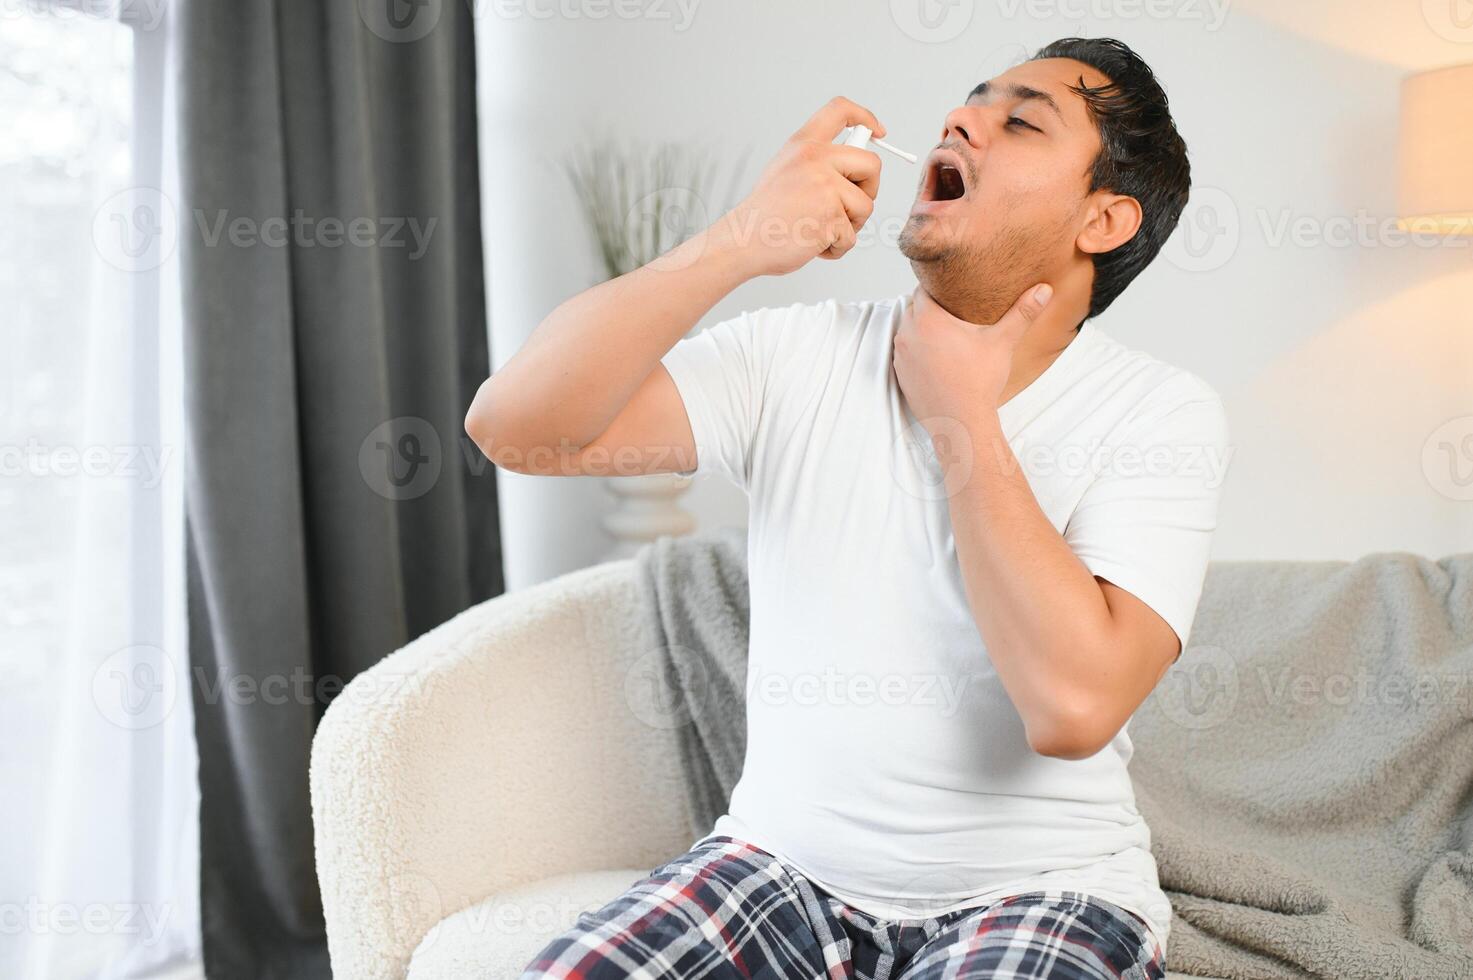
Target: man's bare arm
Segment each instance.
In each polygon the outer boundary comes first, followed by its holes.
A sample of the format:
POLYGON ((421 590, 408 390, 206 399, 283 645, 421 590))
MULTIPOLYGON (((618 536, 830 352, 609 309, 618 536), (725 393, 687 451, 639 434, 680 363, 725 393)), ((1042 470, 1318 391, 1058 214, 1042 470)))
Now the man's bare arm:
POLYGON ((1050 296, 1028 289, 997 324, 977 325, 956 319, 920 289, 914 294, 913 315, 896 334, 894 368, 903 393, 918 418, 946 436, 946 450, 938 444, 936 457, 947 477, 949 514, 967 599, 990 660, 1024 724, 1027 741, 1036 753, 1064 759, 1083 759, 1100 751, 1119 731, 1180 653, 1180 642, 1171 626, 1137 596, 1090 572, 1043 511, 1003 431, 998 410, 1018 341, 1041 317, 1052 316, 1055 325, 1077 323, 1080 309, 1047 308, 1050 296))
POLYGON ((684 406, 660 359, 724 296, 751 277, 791 272, 815 257, 837 258, 848 252, 872 210, 881 164, 875 152, 831 143, 843 127, 862 123, 883 136, 883 128, 869 111, 841 97, 823 107, 784 145, 747 198, 708 229, 644 267, 583 292, 555 308, 504 367, 483 383, 466 417, 466 430, 492 462, 514 471, 555 475, 628 475, 694 468, 696 450, 684 406))
POLYGON ((692 435, 672 380, 658 361, 718 301, 751 276, 742 254, 712 228, 682 244, 665 256, 679 271, 665 271, 658 262, 594 287, 557 306, 510 361, 482 384, 466 417, 466 430, 493 462, 512 471, 550 475, 577 475, 598 472, 603 455, 586 451, 598 447, 608 450, 607 475, 686 469, 695 465, 692 435), (611 454, 617 448, 622 458, 616 463, 611 454))
POLYGON ((1029 745, 1040 754, 1066 759, 1084 759, 1098 752, 1113 738, 1159 682, 1181 651, 1174 629, 1139 598, 1090 572, 1045 515, 1006 439, 995 408, 983 407, 964 422, 973 437, 975 466, 964 486, 949 498, 949 511, 967 596, 993 665, 1024 721, 1029 745))

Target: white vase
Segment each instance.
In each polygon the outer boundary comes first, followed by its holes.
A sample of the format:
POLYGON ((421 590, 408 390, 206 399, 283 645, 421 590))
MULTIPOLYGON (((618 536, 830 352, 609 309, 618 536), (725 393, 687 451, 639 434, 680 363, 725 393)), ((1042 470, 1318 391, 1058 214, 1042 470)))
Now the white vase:
POLYGON ((616 542, 607 555, 608 560, 630 557, 643 545, 662 535, 681 536, 696 530, 695 517, 680 507, 678 502, 693 480, 669 472, 641 476, 604 478, 604 483, 616 500, 616 507, 602 519, 603 526, 616 542))

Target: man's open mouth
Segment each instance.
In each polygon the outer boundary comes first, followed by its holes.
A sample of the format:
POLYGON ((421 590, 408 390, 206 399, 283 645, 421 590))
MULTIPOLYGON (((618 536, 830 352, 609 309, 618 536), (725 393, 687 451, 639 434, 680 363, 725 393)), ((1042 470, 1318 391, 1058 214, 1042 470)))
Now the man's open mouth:
POLYGON ((921 199, 928 202, 940 202, 956 200, 965 196, 967 188, 963 173, 961 160, 953 153, 946 151, 934 152, 928 162, 928 169, 921 199))
POLYGON ((932 199, 941 201, 954 200, 962 197, 965 193, 965 187, 960 171, 955 167, 939 162, 936 167, 932 199))

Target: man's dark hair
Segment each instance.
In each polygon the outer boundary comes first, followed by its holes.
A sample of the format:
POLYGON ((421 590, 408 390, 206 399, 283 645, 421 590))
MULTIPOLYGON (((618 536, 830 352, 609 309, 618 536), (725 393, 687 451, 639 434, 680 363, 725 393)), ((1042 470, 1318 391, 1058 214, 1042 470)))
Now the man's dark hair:
POLYGON ((1167 97, 1148 65, 1124 43, 1112 38, 1066 38, 1052 42, 1034 54, 1032 59, 1069 58, 1088 65, 1108 77, 1108 84, 1092 88, 1085 85, 1082 76, 1078 86, 1068 86, 1085 101, 1100 136, 1101 149, 1092 166, 1090 192, 1101 189, 1135 198, 1142 209, 1142 225, 1130 240, 1111 251, 1093 255, 1095 274, 1088 317, 1099 315, 1155 257, 1176 226, 1190 193, 1190 168, 1185 145, 1170 114, 1167 97))

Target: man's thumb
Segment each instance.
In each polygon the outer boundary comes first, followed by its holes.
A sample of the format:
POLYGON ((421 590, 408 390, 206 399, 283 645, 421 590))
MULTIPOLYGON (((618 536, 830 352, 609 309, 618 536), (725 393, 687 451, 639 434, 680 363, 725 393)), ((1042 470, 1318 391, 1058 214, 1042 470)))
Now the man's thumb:
POLYGON ((1052 297, 1052 287, 1046 283, 1041 283, 1022 294, 999 323, 1010 333, 1020 337, 1027 328, 1043 311, 1052 297))

